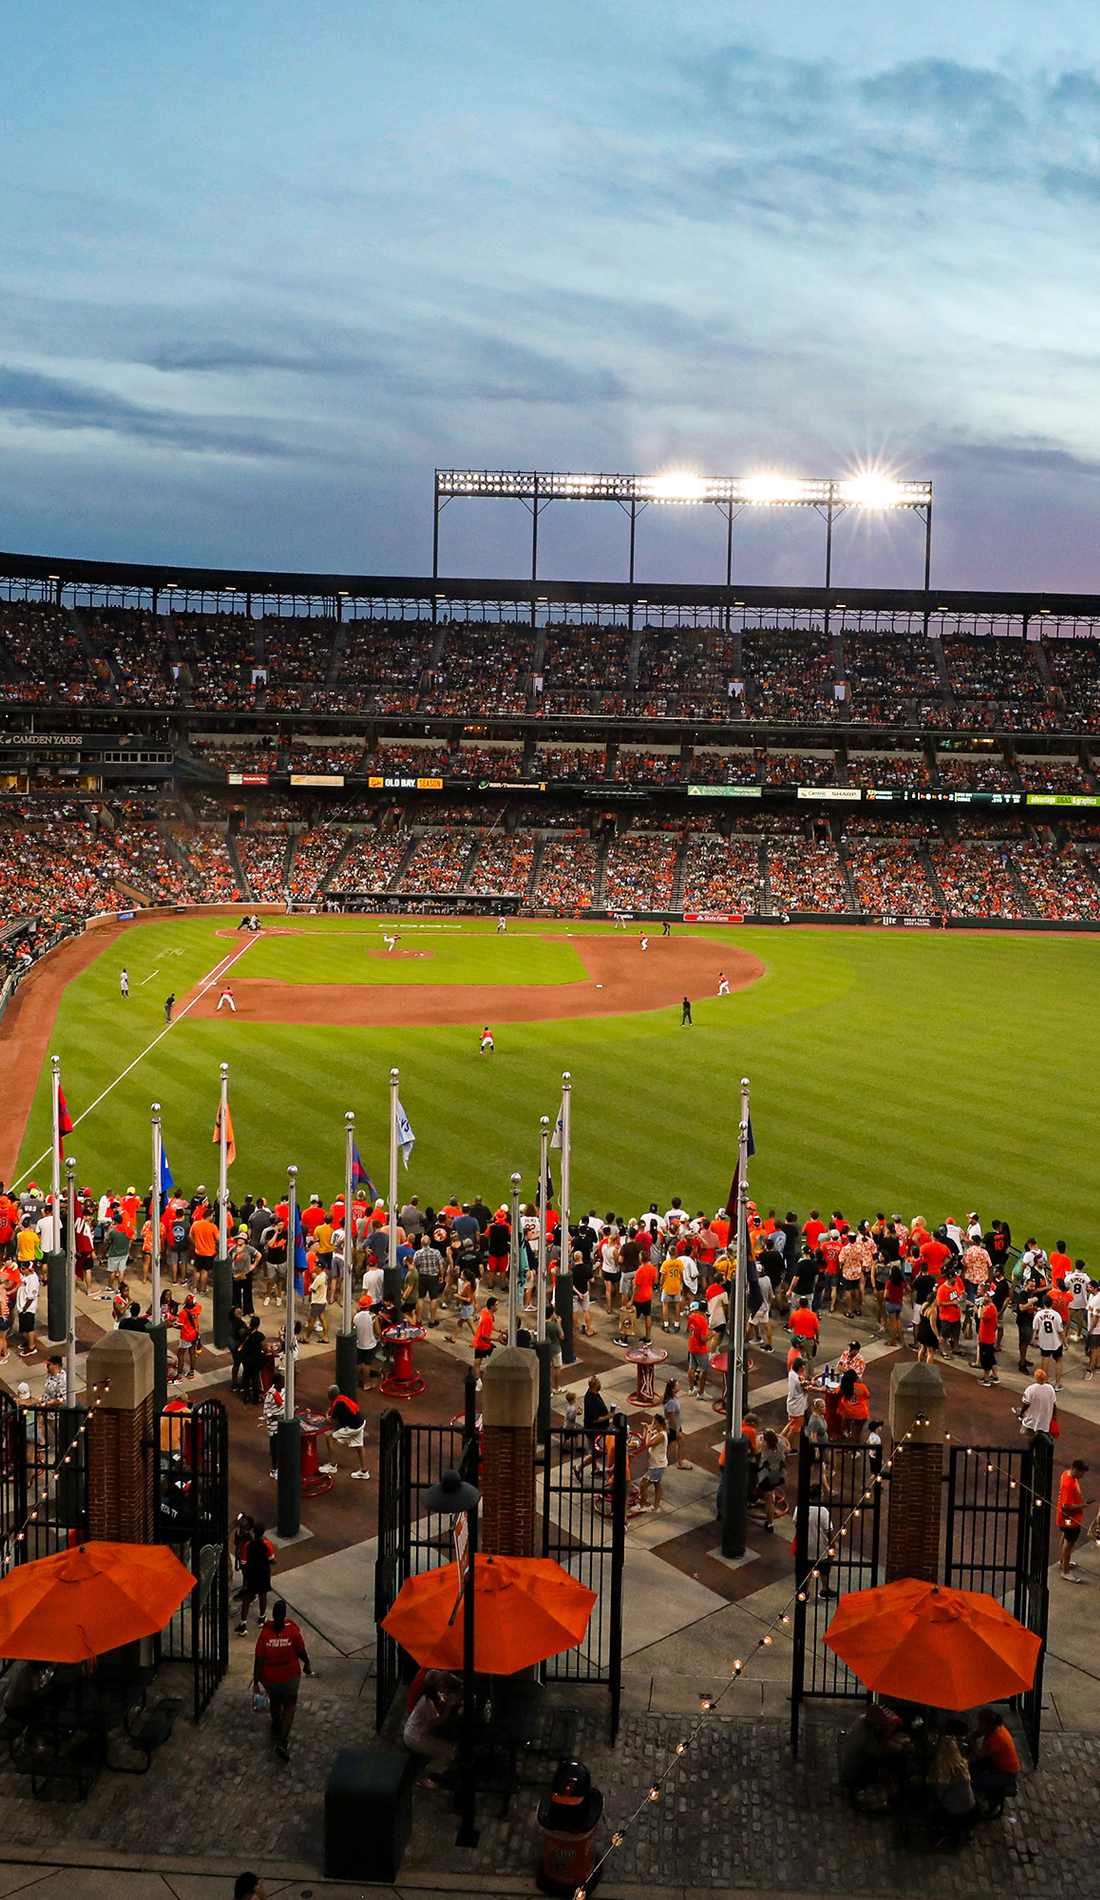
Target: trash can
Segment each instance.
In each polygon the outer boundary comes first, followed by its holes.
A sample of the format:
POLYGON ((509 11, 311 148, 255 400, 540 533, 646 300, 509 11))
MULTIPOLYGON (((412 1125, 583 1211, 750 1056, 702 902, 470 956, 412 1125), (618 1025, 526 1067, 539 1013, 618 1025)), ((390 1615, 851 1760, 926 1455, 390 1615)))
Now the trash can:
POLYGON ((542 1860, 536 1875, 536 1884, 543 1893, 571 1900, 578 1887, 593 1886, 592 1869, 596 1856, 594 1843, 603 1809, 603 1794, 592 1788, 589 1768, 577 1761, 561 1761, 558 1765, 551 1790, 539 1804, 537 1817, 542 1836, 542 1860))
POLYGON ((324 1872, 327 1879, 391 1882, 396 1879, 412 1825, 412 1786, 415 1774, 415 1759, 404 1749, 349 1749, 338 1752, 326 1783, 324 1803, 324 1872))

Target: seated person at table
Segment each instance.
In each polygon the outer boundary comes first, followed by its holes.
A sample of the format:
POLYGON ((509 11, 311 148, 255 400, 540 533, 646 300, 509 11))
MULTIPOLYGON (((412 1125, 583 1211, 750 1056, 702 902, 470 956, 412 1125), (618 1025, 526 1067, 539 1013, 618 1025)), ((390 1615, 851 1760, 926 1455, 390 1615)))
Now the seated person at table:
POLYGON ((963 1751, 966 1733, 965 1722, 953 1716, 945 1722, 933 1759, 928 1770, 927 1781, 938 1806, 950 1820, 952 1832, 961 1831, 968 1821, 977 1818, 977 1803, 966 1757, 963 1751))
POLYGON ((1007 1795, 1015 1795, 1020 1764, 1017 1750, 1000 1714, 995 1708, 987 1706, 978 1711, 976 1730, 969 1736, 970 1769, 971 1779, 980 1803, 986 1807, 996 1805, 1007 1795))
POLYGON ((318 1433, 319 1440, 325 1439, 330 1461, 318 1468, 325 1473, 336 1474, 338 1467, 334 1460, 333 1441, 356 1450, 360 1468, 351 1472, 352 1479, 367 1479, 370 1475, 366 1462, 365 1443, 365 1416, 360 1406, 354 1401, 342 1395, 338 1384, 333 1384, 327 1389, 330 1402, 328 1416, 329 1426, 327 1431, 318 1433))
MULTIPOLYGON (((406 1720, 403 1732, 403 1740, 410 1753, 425 1758, 425 1764, 448 1764, 454 1759, 455 1749, 443 1732, 461 1706, 462 1692, 458 1678, 445 1671, 429 1670, 424 1679, 423 1690, 406 1720)), ((441 1785, 425 1773, 417 1780, 417 1786, 435 1790, 441 1785)))
POLYGON ((897 1781, 909 1742, 901 1717, 886 1705, 880 1703, 870 1705, 861 1719, 848 1733, 840 1757, 840 1777, 842 1786, 851 1794, 879 1780, 897 1781))

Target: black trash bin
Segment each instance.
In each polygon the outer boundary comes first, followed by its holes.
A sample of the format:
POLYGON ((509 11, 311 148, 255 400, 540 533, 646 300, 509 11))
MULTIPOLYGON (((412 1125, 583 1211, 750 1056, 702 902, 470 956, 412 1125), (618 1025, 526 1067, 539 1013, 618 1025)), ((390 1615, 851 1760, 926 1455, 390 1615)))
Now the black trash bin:
POLYGON ((412 1825, 412 1790, 416 1769, 415 1759, 404 1749, 344 1749, 336 1756, 325 1788, 324 1877, 392 1883, 396 1879, 412 1825))
POLYGON ((594 1843, 603 1809, 603 1794, 592 1788, 590 1773, 586 1765, 577 1761, 561 1761, 558 1765, 551 1790, 539 1804, 537 1817, 542 1836, 542 1858, 535 1881, 543 1893, 571 1900, 578 1887, 593 1888, 599 1876, 591 1876, 596 1855, 594 1843))

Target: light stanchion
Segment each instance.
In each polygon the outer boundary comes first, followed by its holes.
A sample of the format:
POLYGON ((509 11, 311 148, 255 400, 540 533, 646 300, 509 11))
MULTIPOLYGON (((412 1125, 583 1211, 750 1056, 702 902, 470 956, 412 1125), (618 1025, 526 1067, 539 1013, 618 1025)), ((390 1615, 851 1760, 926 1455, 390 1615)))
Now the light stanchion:
POLYGON ((161 1312, 161 1240, 162 1196, 165 1183, 161 1110, 160 1102, 151 1104, 152 1161, 152 1187, 150 1207, 151 1239, 150 1337, 153 1345, 153 1396, 155 1409, 159 1412, 167 1402, 167 1328, 161 1312))
POLYGON ((297 1167, 291 1165, 288 1169, 287 1269, 284 1344, 284 1416, 278 1427, 277 1510, 277 1533, 282 1538, 295 1538, 300 1530, 301 1459, 301 1429, 296 1413, 295 1381, 296 1363, 294 1331, 295 1323, 295 1279, 297 1259, 297 1167))

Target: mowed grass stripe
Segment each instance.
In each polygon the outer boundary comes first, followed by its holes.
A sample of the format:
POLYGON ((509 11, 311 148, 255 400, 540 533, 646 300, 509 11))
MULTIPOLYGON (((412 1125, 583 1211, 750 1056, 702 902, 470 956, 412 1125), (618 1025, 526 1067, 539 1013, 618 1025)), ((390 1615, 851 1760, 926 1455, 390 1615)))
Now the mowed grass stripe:
MULTIPOLYGON (((411 1172, 401 1171, 401 1189, 433 1198, 464 1187, 503 1197, 513 1167, 534 1187, 539 1115, 556 1115, 562 1068, 574 1073, 574 1205, 635 1214, 672 1193, 711 1210, 725 1197, 732 1169, 740 1074, 751 1075, 757 1155, 752 1168, 752 1197, 764 1205, 843 1207, 846 1213, 1006 1214, 1017 1237, 1032 1226, 1090 1258, 1098 1221, 1093 1159, 1100 1108, 1100 1041, 1094 1011, 1100 943, 1090 938, 726 929, 712 933, 765 959, 765 980, 732 998, 698 1003, 692 1030, 679 1029, 679 1011, 500 1027, 494 1058, 478 1055, 476 1027, 344 1030, 221 1022, 182 1023, 72 1138, 83 1181, 148 1184, 148 1102, 161 1099, 172 1169, 188 1186, 217 1176, 212 1135, 219 1061, 230 1060, 239 1193, 281 1186, 288 1161, 300 1166, 302 1191, 332 1193, 342 1178, 342 1113, 357 1110, 360 1147, 379 1185, 385 1188, 389 1068, 401 1066, 403 1100, 418 1136, 411 1172)), ((163 1015, 160 978, 126 1006, 117 999, 117 949, 95 962, 63 998, 56 1041, 74 1114, 149 1041, 163 1015)), ((200 920, 149 927, 126 938, 132 984, 143 935, 186 948, 173 984, 181 994, 229 945, 200 920)), ((23 1163, 48 1145, 48 1080, 40 1085, 23 1163)), ((503 965, 529 933, 512 929, 496 943, 503 965)), ((295 941, 303 973, 310 969, 307 939, 295 941)), ((145 969, 155 965, 156 945, 141 947, 145 969)))

